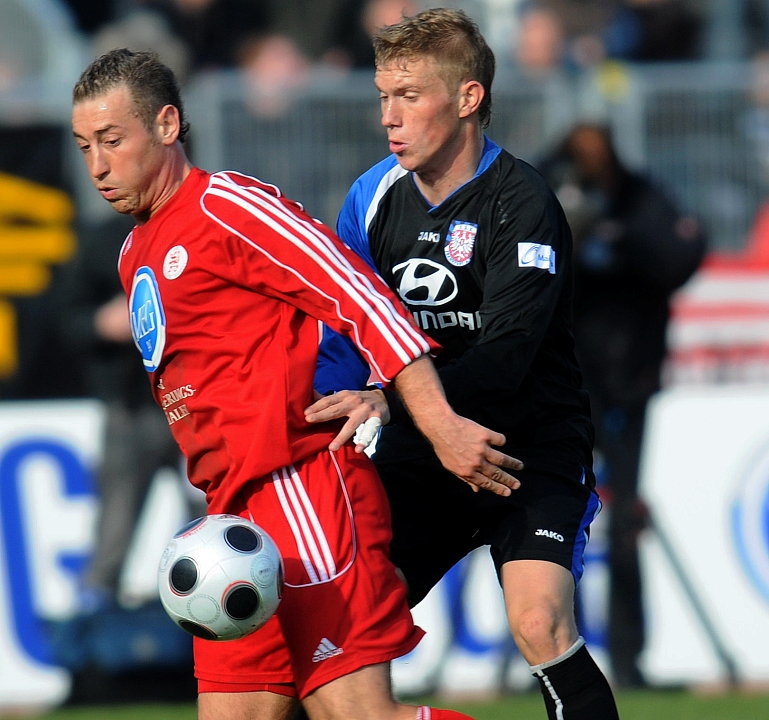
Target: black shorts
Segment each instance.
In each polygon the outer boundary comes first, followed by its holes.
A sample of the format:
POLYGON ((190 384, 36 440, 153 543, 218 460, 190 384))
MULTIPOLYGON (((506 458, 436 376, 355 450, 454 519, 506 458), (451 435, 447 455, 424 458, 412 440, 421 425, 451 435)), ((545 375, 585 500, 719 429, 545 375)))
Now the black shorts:
POLYGON ((505 498, 483 490, 476 493, 465 483, 446 471, 436 460, 410 461, 400 463, 376 463, 390 500, 393 523, 392 559, 405 575, 409 586, 409 601, 412 607, 421 600, 452 566, 477 547, 488 545, 498 576, 504 563, 514 560, 542 560, 556 563, 570 570, 577 584, 582 574, 590 524, 601 508, 591 469, 577 466, 570 472, 525 470, 514 474, 521 480, 521 487, 505 498))

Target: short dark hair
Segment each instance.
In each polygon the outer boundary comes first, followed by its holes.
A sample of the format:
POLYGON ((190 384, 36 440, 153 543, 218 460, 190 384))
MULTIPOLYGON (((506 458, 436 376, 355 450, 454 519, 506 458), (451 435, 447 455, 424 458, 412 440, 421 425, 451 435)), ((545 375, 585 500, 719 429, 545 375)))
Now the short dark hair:
POLYGON ((479 119, 482 127, 487 127, 491 118, 491 89, 495 72, 495 60, 493 52, 486 42, 476 23, 462 10, 436 8, 427 10, 410 17, 404 17, 401 22, 381 28, 374 34, 373 41, 376 66, 430 55, 441 63, 447 72, 449 82, 458 84, 467 80, 476 80, 483 86, 485 93, 479 109, 479 119))
POLYGON ((189 130, 189 124, 186 119, 178 81, 170 68, 161 62, 155 52, 136 51, 123 48, 112 50, 95 59, 83 72, 73 89, 73 104, 92 98, 123 85, 128 88, 136 106, 138 115, 147 128, 151 129, 158 112, 163 106, 170 105, 176 107, 179 113, 180 121, 179 141, 184 142, 189 130))

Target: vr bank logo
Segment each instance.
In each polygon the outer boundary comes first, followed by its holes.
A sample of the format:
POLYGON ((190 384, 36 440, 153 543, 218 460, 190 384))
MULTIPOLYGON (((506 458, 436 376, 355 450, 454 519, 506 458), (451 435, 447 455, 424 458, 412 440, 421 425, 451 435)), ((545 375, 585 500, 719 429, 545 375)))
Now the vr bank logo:
POLYGON ((750 469, 741 486, 732 510, 732 528, 736 550, 747 576, 768 603, 769 601, 769 448, 756 462, 751 464, 750 469))
POLYGON ((129 303, 131 326, 134 341, 142 356, 145 369, 149 372, 153 372, 158 368, 164 349, 166 333, 166 322, 155 275, 149 267, 142 267, 137 270, 134 280, 129 303))

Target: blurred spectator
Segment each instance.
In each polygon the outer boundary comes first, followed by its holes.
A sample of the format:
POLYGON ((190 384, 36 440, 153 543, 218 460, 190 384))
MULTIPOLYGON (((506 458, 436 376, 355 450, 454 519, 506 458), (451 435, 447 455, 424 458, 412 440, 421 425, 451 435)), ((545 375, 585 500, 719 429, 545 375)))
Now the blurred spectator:
MULTIPOLYGON (((69 83, 69 79, 77 72, 81 64, 81 35, 75 18, 69 7, 58 0, 1 0, 0 5, 0 93, 12 92, 31 83, 28 89, 43 102, 69 83)), ((13 105, 4 99, 2 108, 4 117, 13 105)), ((41 122, 39 115, 30 122, 41 122)))
POLYGON ((638 45, 633 54, 633 60, 641 62, 660 61, 681 61, 699 59, 703 54, 703 31, 701 15, 694 10, 689 0, 626 0, 628 6, 632 11, 638 21, 640 34, 638 45))
MULTIPOLYGON (((531 0, 520 8, 524 15, 535 10, 548 10, 560 22, 562 39, 562 64, 569 69, 578 69, 594 67, 608 58, 619 59, 630 59, 636 51, 640 40, 640 29, 637 19, 623 0, 531 0)), ((519 43, 527 41, 519 36, 519 43)))
POLYGON ((332 36, 336 37, 337 31, 334 26, 339 22, 338 12, 343 0, 292 0, 288 3, 281 0, 270 0, 271 14, 270 32, 290 37, 297 46, 301 53, 313 62, 318 61, 330 46, 332 36))
MULTIPOLYGON (((704 54, 708 59, 717 61, 746 59, 761 51, 769 48, 769 0, 711 0, 705 4, 705 11, 700 10, 703 21, 703 38, 704 54)), ((702 4, 692 0, 695 11, 702 4)))
POLYGON ((749 102, 741 127, 749 146, 749 151, 748 155, 750 163, 754 165, 760 181, 765 187, 769 187, 769 46, 766 50, 756 53, 751 61, 750 68, 749 102))
POLYGON ((181 71, 180 81, 186 80, 189 74, 211 69, 235 68, 242 43, 257 34, 265 32, 270 26, 272 19, 270 3, 258 2, 251 0, 133 0, 110 22, 102 26, 94 36, 95 50, 93 54, 116 47, 153 50, 176 71, 181 71))
POLYGON ((399 22, 403 15, 410 16, 416 14, 418 9, 414 0, 342 0, 338 8, 332 31, 329 50, 323 56, 324 61, 347 69, 371 69, 374 65, 372 38, 374 32, 379 28, 399 22))
POLYGON ((517 40, 512 49, 512 59, 517 69, 525 75, 533 77, 541 76, 562 68, 566 52, 566 40, 564 26, 557 12, 543 5, 530 3, 523 7, 520 13, 517 28, 517 40))
POLYGON ((769 51, 769 0, 743 0, 742 26, 745 33, 746 55, 750 56, 760 52, 769 51))
POLYGON ((554 152, 541 166, 566 210, 575 240, 575 338, 586 385, 591 397, 596 434, 596 449, 604 471, 598 481, 609 517, 609 556, 610 578, 608 640, 613 679, 619 687, 633 687, 645 684, 637 662, 644 644, 645 634, 637 540, 647 521, 648 511, 638 494, 638 474, 647 402, 660 389, 672 293, 690 278, 703 259, 706 241, 698 221, 679 212, 671 198, 646 176, 625 166, 619 158, 608 127, 596 124, 575 124, 554 152))
POLYGON ((188 79, 193 61, 192 51, 184 39, 175 33, 168 18, 156 10, 140 7, 103 26, 92 35, 91 54, 97 56, 117 47, 128 47, 135 50, 152 51, 158 53, 160 59, 172 69, 182 83, 188 79))
POLYGON ((130 225, 120 216, 80 234, 80 247, 76 256, 64 269, 60 322, 61 336, 77 356, 87 395, 103 401, 106 412, 102 462, 97 471, 99 510, 93 556, 83 579, 81 602, 83 613, 95 612, 118 604, 122 569, 151 483, 157 471, 165 466, 177 472, 181 466, 180 457, 164 416, 152 399, 146 372, 136 353, 130 330, 127 303, 119 283, 116 266, 119 251, 130 225))
POLYGON ((67 6, 71 12, 79 29, 86 34, 90 34, 96 31, 103 25, 113 20, 119 12, 119 9, 126 5, 129 0, 80 0, 62 0, 63 4, 67 6))
POLYGON ((167 18, 174 33, 183 39, 191 51, 193 71, 233 67, 237 65, 240 44, 246 39, 269 28, 271 20, 270 4, 251 0, 147 0, 148 7, 156 8, 167 18))
POLYGON ((607 60, 622 60, 631 62, 676 61, 700 58, 702 53, 702 16, 692 10, 687 0, 625 0, 594 2, 590 0, 527 0, 519 8, 515 39, 510 57, 524 75, 539 76, 558 69, 575 70, 592 68, 607 60))
MULTIPOLYGON (((289 34, 268 32, 251 37, 242 44, 238 60, 239 74, 232 80, 238 83, 237 102, 231 103, 220 119, 221 131, 226 135, 240 138, 241 142, 229 163, 236 163, 238 169, 268 180, 288 195, 301 198, 306 210, 316 217, 335 217, 341 200, 340 192, 330 178, 348 178, 355 169, 346 167, 350 157, 355 157, 357 146, 353 141, 365 123, 340 131, 340 114, 347 111, 338 103, 339 83, 347 82, 347 70, 311 60, 289 34)), ((369 85, 371 96, 364 99, 368 106, 375 98, 374 88, 369 85)))
POLYGON ((286 113, 299 93, 305 89, 310 79, 312 67, 312 63, 290 36, 279 33, 267 33, 255 35, 244 40, 239 49, 237 62, 245 84, 247 103, 254 114, 261 117, 280 117, 286 113))

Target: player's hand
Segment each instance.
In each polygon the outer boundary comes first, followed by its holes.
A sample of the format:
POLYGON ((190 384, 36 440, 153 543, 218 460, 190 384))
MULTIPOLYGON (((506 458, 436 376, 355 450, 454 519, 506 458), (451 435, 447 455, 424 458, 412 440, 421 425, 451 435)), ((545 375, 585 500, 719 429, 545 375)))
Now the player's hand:
POLYGON ((124 294, 118 294, 114 298, 100 306, 96 311, 93 318, 95 332, 100 339, 110 342, 125 344, 131 343, 133 339, 131 331, 130 318, 127 306, 127 301, 124 294))
POLYGON ((328 449, 335 451, 339 449, 351 438, 355 444, 355 452, 362 453, 374 441, 381 426, 388 423, 390 419, 389 407, 383 392, 379 390, 369 390, 359 391, 345 390, 330 395, 321 397, 305 410, 305 419, 312 423, 324 422, 347 417, 347 420, 340 431, 330 444, 328 449))
POLYGON ((523 462, 494 448, 504 445, 506 441, 504 436, 455 413, 448 402, 434 366, 429 356, 423 355, 404 367, 394 378, 395 386, 416 426, 431 444, 440 461, 446 469, 477 490, 483 489, 505 497, 520 486, 520 481, 505 470, 523 470, 523 462))
POLYGON ((441 432, 429 436, 432 446, 443 466, 463 481, 470 485, 475 492, 483 489, 506 497, 521 486, 520 480, 505 470, 519 471, 524 468, 523 462, 496 449, 506 443, 505 436, 456 414, 452 422, 441 424, 441 432))

